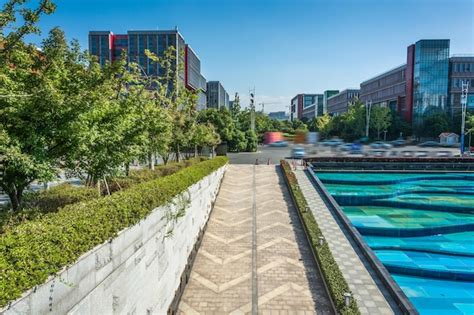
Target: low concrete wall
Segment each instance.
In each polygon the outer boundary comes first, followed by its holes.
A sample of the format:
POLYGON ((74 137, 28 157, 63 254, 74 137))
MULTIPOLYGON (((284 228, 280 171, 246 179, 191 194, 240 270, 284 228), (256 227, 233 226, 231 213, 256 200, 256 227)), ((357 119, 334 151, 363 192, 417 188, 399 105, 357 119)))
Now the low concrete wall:
POLYGON ((102 244, 80 257, 77 262, 66 268, 44 284, 25 293, 23 297, 16 301, 6 310, 4 314, 166 314, 180 284, 180 278, 188 262, 188 258, 201 230, 206 224, 220 185, 226 167, 222 167, 188 189, 188 191, 176 197, 172 203, 155 209, 148 217, 137 224, 120 232, 118 236, 106 243, 102 244))

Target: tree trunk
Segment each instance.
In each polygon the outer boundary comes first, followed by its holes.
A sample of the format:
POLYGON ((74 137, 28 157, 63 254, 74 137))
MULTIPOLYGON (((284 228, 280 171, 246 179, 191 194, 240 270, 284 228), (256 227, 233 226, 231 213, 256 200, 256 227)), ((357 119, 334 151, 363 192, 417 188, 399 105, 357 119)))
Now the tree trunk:
POLYGON ((180 154, 179 143, 176 147, 176 153, 175 151, 176 157, 176 162, 180 162, 180 154))
POLYGON ((166 166, 169 160, 170 156, 170 155, 168 152, 167 154, 163 154, 162 157, 164 163, 166 166))
POLYGON ((196 159, 198 156, 198 149, 197 145, 195 145, 195 149, 194 156, 196 159))
POLYGON ((18 211, 20 208, 20 203, 15 192, 11 192, 13 193, 8 193, 8 194, 11 204, 13 211, 18 211))
POLYGON ((151 170, 155 170, 155 164, 154 155, 151 151, 149 154, 149 169, 151 170))
POLYGON ((126 176, 129 176, 130 167, 130 163, 128 162, 126 162, 125 165, 125 172, 126 176))
POLYGON ((17 211, 21 209, 22 203, 21 205, 24 188, 18 188, 15 186, 14 186, 12 191, 8 192, 7 193, 9 197, 13 211, 17 211))

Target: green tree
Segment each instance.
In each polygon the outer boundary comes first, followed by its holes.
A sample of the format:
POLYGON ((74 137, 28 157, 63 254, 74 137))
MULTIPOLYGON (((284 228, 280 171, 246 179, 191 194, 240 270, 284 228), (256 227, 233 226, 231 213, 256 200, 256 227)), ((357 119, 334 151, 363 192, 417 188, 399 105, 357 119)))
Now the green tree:
POLYGON ((193 133, 193 136, 191 141, 195 148, 195 151, 194 155, 197 156, 198 154, 198 148, 209 147, 213 150, 215 146, 221 142, 220 137, 215 128, 213 124, 207 123, 203 123, 201 124, 197 124, 195 129, 193 133))
POLYGON ((342 136, 343 139, 347 141, 352 141, 361 137, 365 134, 366 119, 365 108, 364 104, 360 100, 356 100, 356 101, 348 107, 348 112, 341 115, 343 123, 342 125, 343 129, 341 134, 338 136, 342 136))
POLYGON ((141 154, 146 145, 154 145, 146 141, 150 139, 150 134, 145 134, 144 123, 144 111, 150 114, 149 107, 150 98, 146 99, 148 94, 138 82, 140 75, 139 71, 131 65, 127 65, 125 58, 111 64, 109 63, 102 67, 96 62, 91 62, 89 67, 83 67, 86 74, 83 78, 86 86, 78 92, 80 97, 80 104, 83 104, 84 111, 80 113, 74 123, 75 130, 70 136, 78 145, 70 150, 67 155, 66 166, 76 175, 81 177, 86 173, 86 185, 95 186, 103 181, 109 176, 115 175, 122 166, 141 154))
POLYGON ((257 136, 255 132, 251 130, 247 130, 245 133, 246 146, 245 151, 248 152, 253 152, 257 151, 257 143, 258 141, 257 136))
POLYGON ((421 137, 436 138, 443 132, 449 131, 450 129, 449 117, 445 113, 441 112, 436 112, 426 117, 422 125, 418 126, 417 131, 417 136, 421 137))
POLYGON ((320 116, 315 119, 315 131, 319 132, 321 137, 323 138, 327 138, 330 134, 332 125, 331 124, 331 117, 327 113, 321 116, 320 116))
POLYGON ((390 109, 386 107, 377 106, 371 109, 371 111, 370 126, 376 130, 377 135, 377 139, 380 139, 380 135, 381 131, 386 130, 390 127, 391 123, 391 118, 392 118, 390 109))
POLYGON ((225 108, 217 109, 210 108, 210 109, 203 110, 198 113, 197 121, 200 123, 208 123, 212 124, 215 128, 220 137, 221 141, 229 143, 233 138, 236 130, 234 122, 231 116, 229 111, 225 108))
POLYGON ((238 120, 238 117, 241 110, 240 99, 240 98, 237 92, 236 92, 232 106, 230 110, 232 118, 234 119, 234 121, 238 120))
POLYGON ((409 124, 406 120, 402 118, 398 112, 392 109, 391 114, 391 124, 388 128, 388 137, 394 139, 398 138, 401 136, 408 136, 412 135, 412 129, 411 124, 409 124))
MULTIPOLYGON (((84 89, 86 70, 82 63, 84 57, 79 51, 77 42, 67 45, 64 35, 59 29, 53 29, 43 43, 41 52, 31 45, 24 44, 22 38, 28 33, 38 31, 35 25, 41 12, 50 12, 52 4, 48 1, 41 1, 42 9, 34 10, 33 16, 25 16, 25 23, 7 36, 1 35, 7 50, 2 51, 0 58, 0 98, 0 127, 3 138, 0 150, 4 160, 4 177, 0 185, 9 196, 13 210, 20 209, 24 190, 35 180, 45 182, 54 178, 61 161, 77 146, 77 138, 71 137, 76 131, 76 120, 86 107, 79 92, 84 89)), ((1 26, 6 27, 12 22, 8 12, 5 16, 4 11, 11 12, 20 2, 6 3, 2 15, 1 26)))

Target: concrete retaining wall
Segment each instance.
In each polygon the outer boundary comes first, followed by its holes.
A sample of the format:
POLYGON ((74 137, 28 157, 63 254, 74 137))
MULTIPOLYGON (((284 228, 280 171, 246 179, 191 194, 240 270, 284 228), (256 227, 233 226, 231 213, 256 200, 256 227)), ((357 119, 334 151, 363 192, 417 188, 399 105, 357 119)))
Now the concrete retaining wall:
POLYGON ((218 191, 225 169, 222 167, 188 189, 188 191, 175 198, 171 204, 157 208, 145 219, 138 224, 122 231, 110 242, 102 244, 80 257, 77 262, 50 279, 44 284, 25 293, 23 297, 16 301, 6 310, 4 314, 158 314, 166 314, 180 284, 180 278, 188 261, 188 257, 192 250, 201 229, 205 226, 218 191))

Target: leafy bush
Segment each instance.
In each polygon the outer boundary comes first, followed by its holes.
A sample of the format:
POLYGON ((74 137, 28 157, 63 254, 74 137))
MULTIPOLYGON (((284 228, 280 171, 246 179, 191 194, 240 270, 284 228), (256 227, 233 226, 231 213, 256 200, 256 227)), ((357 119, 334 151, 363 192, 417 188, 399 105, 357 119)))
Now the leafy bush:
MULTIPOLYGON (((203 157, 186 160, 179 162, 169 163, 165 165, 160 165, 155 167, 155 170, 145 169, 135 170, 131 170, 128 176, 118 177, 112 179, 108 181, 109 189, 111 193, 128 188, 139 183, 156 179, 161 177, 170 175, 186 167, 193 165, 207 159, 203 157)), ((108 194, 106 187, 102 187, 102 194, 104 195, 108 194)))
MULTIPOLYGON (((40 217, 45 214, 50 212, 54 212, 67 205, 99 198, 98 192, 96 188, 74 186, 69 184, 61 184, 47 190, 26 194, 24 200, 24 206, 22 210, 13 212, 11 211, 0 211, 0 233, 4 233, 8 229, 29 220, 40 217)), ((153 170, 146 169, 132 170, 128 177, 120 177, 109 180, 109 189, 111 193, 130 188, 132 186, 143 182, 153 180, 161 177, 170 175, 184 168, 195 164, 207 159, 205 158, 195 158, 177 163, 170 163, 158 166, 153 170)), ((105 195, 109 194, 103 184, 101 194, 105 195)))
POLYGON ((55 274, 65 266, 73 263, 83 254, 98 245, 114 237, 120 231, 137 223, 148 215, 154 208, 168 203, 177 195, 183 192, 190 186, 227 163, 228 159, 224 156, 193 165, 174 174, 154 180, 138 184, 128 189, 103 198, 99 198, 66 206, 58 211, 47 214, 39 218, 25 222, 8 230, 0 236, 0 307, 20 296, 25 290, 45 282, 49 275, 55 274))
POLYGON ((355 298, 353 298, 349 307, 345 306, 344 293, 351 292, 347 283, 335 260, 327 243, 319 244, 319 238, 324 237, 311 211, 306 211, 308 206, 305 198, 299 187, 296 177, 292 171, 290 166, 287 161, 283 160, 280 163, 283 169, 283 173, 287 179, 298 210, 301 216, 315 254, 334 303, 338 314, 360 314, 355 298))
POLYGON ((98 193, 96 189, 87 187, 74 186, 70 184, 63 184, 41 191, 25 195, 25 208, 39 208, 45 213, 55 211, 59 208, 67 205, 96 198, 98 197, 98 193))

